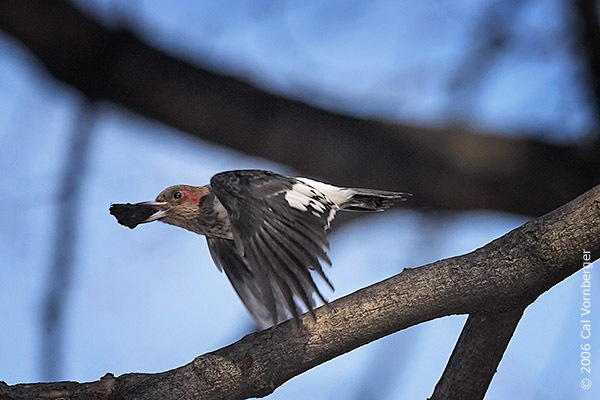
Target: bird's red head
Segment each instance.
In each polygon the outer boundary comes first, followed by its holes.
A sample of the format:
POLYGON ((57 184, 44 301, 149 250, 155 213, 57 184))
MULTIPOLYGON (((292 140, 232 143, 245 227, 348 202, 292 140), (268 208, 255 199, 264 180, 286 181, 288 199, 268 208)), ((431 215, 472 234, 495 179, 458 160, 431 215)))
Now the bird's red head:
POLYGON ((202 199, 206 195, 207 189, 204 187, 197 187, 186 185, 174 185, 163 190, 156 198, 156 202, 166 202, 171 206, 175 206, 183 204, 192 203, 197 207, 202 199))
POLYGON ((165 189, 157 196, 155 201, 142 203, 154 207, 159 211, 142 222, 149 222, 157 220, 173 225, 188 229, 194 224, 198 214, 199 207, 205 197, 208 193, 207 187, 198 187, 186 185, 174 185, 165 189))

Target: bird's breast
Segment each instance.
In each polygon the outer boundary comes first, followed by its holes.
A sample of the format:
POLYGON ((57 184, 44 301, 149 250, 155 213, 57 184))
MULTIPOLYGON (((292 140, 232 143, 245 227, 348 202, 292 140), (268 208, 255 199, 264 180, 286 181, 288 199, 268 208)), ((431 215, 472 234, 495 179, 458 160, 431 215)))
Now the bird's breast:
POLYGON ((213 238, 233 239, 233 233, 232 235, 230 220, 227 211, 218 199, 214 197, 214 201, 206 206, 201 208, 199 211, 198 217, 199 221, 197 233, 213 238))

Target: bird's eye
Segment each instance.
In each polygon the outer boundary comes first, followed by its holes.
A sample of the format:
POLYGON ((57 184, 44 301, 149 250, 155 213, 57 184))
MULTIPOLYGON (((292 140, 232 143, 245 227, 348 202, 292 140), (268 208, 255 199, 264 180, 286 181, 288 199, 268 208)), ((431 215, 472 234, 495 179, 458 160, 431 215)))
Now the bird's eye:
POLYGON ((173 195, 174 199, 180 199, 182 197, 182 193, 179 191, 175 191, 173 195))

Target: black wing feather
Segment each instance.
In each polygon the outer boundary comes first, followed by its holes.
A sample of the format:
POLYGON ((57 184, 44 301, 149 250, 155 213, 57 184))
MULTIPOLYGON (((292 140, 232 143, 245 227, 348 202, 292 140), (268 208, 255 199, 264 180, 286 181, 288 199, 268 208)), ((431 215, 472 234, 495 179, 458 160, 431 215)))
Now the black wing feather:
POLYGON ((226 246, 211 244, 214 239, 208 239, 213 259, 219 259, 221 264, 214 260, 224 270, 246 306, 261 326, 275 324, 291 316, 297 318, 304 307, 311 311, 315 304, 314 297, 315 293, 324 303, 324 298, 311 277, 310 270, 314 269, 331 286, 323 271, 320 260, 331 263, 327 255, 329 244, 326 235, 328 224, 329 209, 324 212, 303 211, 290 206, 285 197, 295 184, 304 184, 298 180, 266 171, 246 170, 225 172, 215 175, 211 180, 211 189, 228 212, 234 240, 226 246), (221 254, 226 251, 233 251, 237 250, 235 256, 221 254), (233 271, 241 268, 242 272, 233 271))
POLYGON ((210 253, 217 267, 225 273, 244 304, 260 327, 265 328, 270 327, 272 319, 281 320, 286 316, 285 310, 278 306, 273 296, 272 292, 263 292, 261 282, 265 277, 258 276, 252 273, 246 264, 246 260, 239 256, 232 240, 217 238, 207 238, 207 241, 210 253))

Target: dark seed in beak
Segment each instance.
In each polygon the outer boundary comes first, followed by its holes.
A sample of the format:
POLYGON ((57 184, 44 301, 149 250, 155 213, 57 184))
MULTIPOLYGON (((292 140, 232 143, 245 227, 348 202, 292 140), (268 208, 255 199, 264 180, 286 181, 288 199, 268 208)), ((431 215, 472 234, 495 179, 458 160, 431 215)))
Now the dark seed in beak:
POLYGON ((122 225, 126 226, 132 229, 147 219, 152 215, 159 211, 155 206, 148 205, 140 203, 135 204, 128 203, 124 204, 112 204, 109 210, 110 214, 116 217, 117 221, 122 225))

